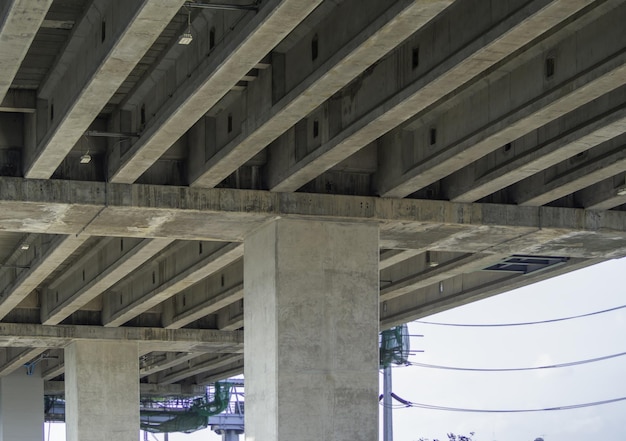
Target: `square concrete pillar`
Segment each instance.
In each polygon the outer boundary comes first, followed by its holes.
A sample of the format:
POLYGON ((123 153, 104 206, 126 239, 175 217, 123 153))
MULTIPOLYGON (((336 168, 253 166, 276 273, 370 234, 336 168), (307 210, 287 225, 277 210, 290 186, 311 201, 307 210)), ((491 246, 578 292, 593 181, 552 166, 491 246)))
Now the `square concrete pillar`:
POLYGON ((65 350, 65 367, 66 435, 67 441, 137 441, 139 437, 139 368, 137 344, 132 342, 122 342, 77 341, 70 344, 65 350))
POLYGON ((0 441, 42 441, 43 437, 44 413, 44 395, 43 380, 38 369, 31 375, 27 375, 26 368, 21 368, 11 374, 0 378, 0 441))
POLYGON ((379 321, 378 228, 375 224, 344 223, 279 219, 261 227, 244 240, 244 312, 246 404, 245 435, 247 441, 372 441, 378 438, 378 325, 379 321))

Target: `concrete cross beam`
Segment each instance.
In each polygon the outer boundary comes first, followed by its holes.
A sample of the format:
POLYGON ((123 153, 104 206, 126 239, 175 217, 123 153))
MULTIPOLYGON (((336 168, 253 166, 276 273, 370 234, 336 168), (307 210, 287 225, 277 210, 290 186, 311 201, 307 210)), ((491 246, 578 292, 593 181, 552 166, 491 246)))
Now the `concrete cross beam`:
MULTIPOLYGON (((141 397, 148 396, 173 396, 177 397, 184 396, 200 396, 206 394, 206 387, 198 385, 164 384, 143 383, 139 383, 141 397)), ((65 396, 65 381, 44 381, 44 395, 65 396)))
POLYGON ((45 351, 45 348, 24 348, 19 346, 15 348, 0 348, 1 357, 0 358, 0 376, 5 376, 15 371, 20 368, 25 369, 24 365, 37 357, 45 351))
POLYGON ((59 165, 90 125, 183 4, 184 0, 161 1, 157 0, 126 1, 95 0, 73 31, 71 40, 39 89, 39 101, 46 106, 40 110, 41 117, 38 126, 45 128, 34 151, 26 151, 25 177, 49 179, 59 165))
POLYGON ((145 377, 189 361, 201 355, 200 353, 190 353, 154 352, 140 357, 140 377, 145 377))
MULTIPOLYGON (((473 35, 465 36, 466 40, 458 48, 441 62, 409 84, 394 88, 379 98, 379 105, 363 115, 329 140, 297 162, 282 159, 280 150, 273 152, 269 164, 269 187, 274 191, 294 191, 386 133, 450 94, 460 87, 478 77, 511 54, 553 27, 559 24, 589 3, 582 1, 534 1, 522 8, 507 15, 498 22, 487 24, 487 29, 477 38, 473 35)), ((453 26, 462 28, 466 17, 457 17, 459 24, 453 26)), ((386 186, 383 193, 387 193, 386 186)))
MULTIPOLYGON (((343 32, 336 35, 325 45, 324 50, 328 52, 334 47, 335 52, 324 61, 315 60, 319 67, 270 108, 259 108, 254 111, 262 116, 243 126, 244 131, 223 147, 207 161, 190 161, 190 182, 192 186, 214 187, 281 135, 374 63, 424 26, 451 4, 453 0, 444 0, 425 2, 410 0, 401 0, 389 6, 374 0, 368 4, 362 1, 346 2, 329 15, 324 23, 319 24, 320 29, 328 29, 339 20, 345 29, 361 29, 356 35, 350 38, 343 32), (373 21, 368 13, 374 9, 378 17, 373 21), (361 9, 363 14, 352 14, 355 8, 361 9)), ((285 78, 300 74, 304 60, 294 58, 284 68, 294 73, 279 73, 280 69, 276 65, 272 73, 274 82, 286 82, 285 78)), ((200 145, 203 154, 206 146, 200 145)), ((295 50, 301 50, 299 46, 295 50)))
POLYGON ((626 194, 619 190, 626 188, 626 174, 623 172, 609 178, 603 180, 591 186, 580 191, 575 194, 576 198, 582 206, 590 210, 609 210, 626 203, 626 194))
POLYGON ((70 267, 56 278, 41 294, 41 322, 45 325, 54 325, 58 324, 144 264, 173 242, 173 239, 129 239, 105 238, 85 253, 76 265, 70 267))
POLYGON ((0 6, 0 61, 0 102, 3 101, 19 68, 27 53, 52 3, 52 0, 13 0, 3 2, 0 6))
POLYGON ((213 356, 202 356, 158 374, 157 376, 159 384, 171 384, 189 377, 203 373, 208 371, 212 371, 227 367, 232 364, 243 360, 243 354, 225 354, 217 357, 213 356))
POLYGON ((158 110, 141 136, 123 156, 118 145, 110 156, 108 176, 111 182, 131 183, 136 180, 178 139, 252 69, 290 32, 316 7, 320 4, 322 0, 271 0, 263 3, 257 12, 239 33, 230 37, 226 44, 221 45, 221 50, 195 71, 193 77, 183 84, 168 103, 158 110))
POLYGON ((131 341, 138 342, 139 346, 156 347, 160 350, 182 352, 237 352, 242 350, 243 344, 243 334, 237 331, 227 331, 188 329, 138 328, 105 328, 97 326, 85 326, 63 325, 49 326, 33 324, 0 323, 0 347, 62 348, 74 341, 131 341))

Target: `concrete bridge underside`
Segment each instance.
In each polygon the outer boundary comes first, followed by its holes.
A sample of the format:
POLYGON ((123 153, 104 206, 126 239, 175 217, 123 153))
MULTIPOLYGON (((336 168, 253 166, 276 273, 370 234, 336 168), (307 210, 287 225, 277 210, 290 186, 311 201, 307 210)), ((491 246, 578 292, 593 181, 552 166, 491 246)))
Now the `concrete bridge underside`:
MULTIPOLYGON (((263 388, 252 388, 249 397, 275 394, 278 409, 298 409, 297 403, 283 403, 277 391, 294 382, 310 386, 318 374, 300 373, 306 354, 283 362, 296 367, 282 377, 281 351, 297 344, 324 358, 335 357, 306 343, 314 338, 342 353, 336 334, 344 320, 367 355, 379 330, 626 254, 626 44, 624 0, 299 0, 229 1, 229 9, 209 7, 206 0, 12 0, 0 4, 0 375, 10 379, 25 363, 36 362, 47 393, 62 394, 81 404, 79 382, 89 358, 131 354, 135 361, 115 367, 142 394, 196 394, 198 387, 242 372, 263 388), (179 45, 179 37, 190 31, 192 43, 179 45)), ((343 378, 343 365, 366 385, 377 365, 374 350, 372 360, 341 359, 315 368, 343 378), (356 375, 362 361, 370 371, 356 375)), ((257 439, 288 439, 291 430, 251 418, 257 439)), ((357 386, 346 395, 369 397, 378 385, 357 386)), ((83 428, 74 420, 72 436, 80 438, 83 428)), ((345 439, 330 427, 327 439, 345 439)), ((374 439, 366 431, 348 439, 374 439)), ((368 397, 363 412, 374 413, 368 397)))

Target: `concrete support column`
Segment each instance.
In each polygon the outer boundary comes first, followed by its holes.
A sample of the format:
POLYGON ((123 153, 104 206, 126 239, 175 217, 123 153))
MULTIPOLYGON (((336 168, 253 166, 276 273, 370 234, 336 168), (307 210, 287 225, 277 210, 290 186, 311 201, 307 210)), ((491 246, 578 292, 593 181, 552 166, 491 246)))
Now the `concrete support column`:
POLYGON ((0 378, 0 441, 41 441, 43 437, 44 413, 44 397, 43 380, 38 369, 33 375, 27 375, 25 368, 21 368, 11 374, 0 378))
POLYGON ((244 292, 246 409, 245 418, 245 435, 247 441, 372 441, 378 438, 378 228, 376 224, 350 223, 278 219, 260 228, 244 240, 244 292))
POLYGON ((109 342, 77 341, 70 344, 65 351, 65 366, 66 432, 68 441, 111 441, 137 441, 139 437, 139 369, 137 344, 132 342, 109 342))

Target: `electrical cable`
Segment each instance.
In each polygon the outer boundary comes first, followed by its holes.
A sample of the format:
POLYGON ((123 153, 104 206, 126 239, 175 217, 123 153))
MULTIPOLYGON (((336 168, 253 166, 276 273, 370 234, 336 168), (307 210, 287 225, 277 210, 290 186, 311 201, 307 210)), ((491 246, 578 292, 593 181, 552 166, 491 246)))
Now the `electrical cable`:
MULTIPOLYGON (((623 401, 626 401, 626 397, 615 398, 587 403, 542 408, 520 409, 482 409, 460 408, 432 405, 420 403, 414 403, 407 400, 402 400, 405 404, 401 408, 419 408, 431 410, 451 411, 455 412, 478 413, 520 413, 541 412, 563 410, 569 410, 602 405, 623 401)), ((399 408, 396 404, 393 408, 399 408)), ((383 403, 379 404, 384 407, 383 403)), ((391 395, 395 398, 394 394, 391 395)))
POLYGON ((461 371, 484 372, 499 372, 520 371, 524 371, 548 369, 567 367, 580 365, 595 362, 602 361, 623 356, 626 355, 625 351, 620 353, 589 359, 557 364, 532 367, 510 368, 471 368, 465 367, 445 366, 414 362, 407 362, 407 366, 411 366, 438 369, 461 371))
POLYGON ((415 323, 440 326, 463 327, 506 327, 521 326, 551 323, 581 318, 615 311, 621 309, 626 308, 626 305, 622 305, 616 307, 579 315, 547 320, 526 322, 512 323, 486 324, 475 324, 453 323, 437 322, 417 320, 412 323, 415 323))

